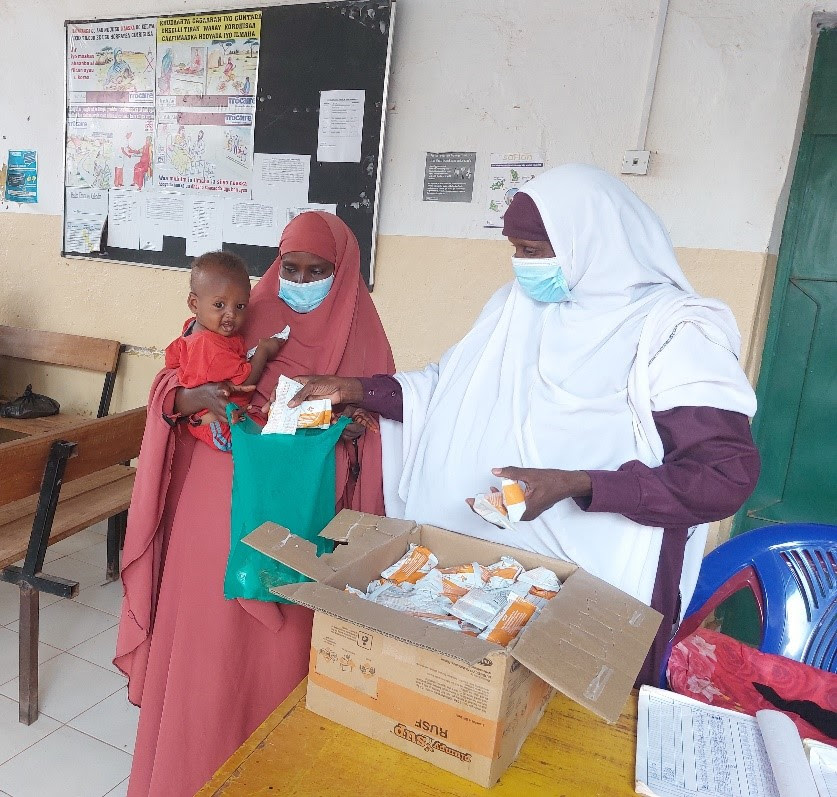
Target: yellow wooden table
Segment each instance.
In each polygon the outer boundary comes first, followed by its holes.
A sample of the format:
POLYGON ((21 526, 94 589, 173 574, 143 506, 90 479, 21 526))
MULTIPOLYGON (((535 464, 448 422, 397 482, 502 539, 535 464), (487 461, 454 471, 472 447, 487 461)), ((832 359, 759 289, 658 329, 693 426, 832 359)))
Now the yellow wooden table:
POLYGON ((305 709, 306 680, 259 726, 195 797, 263 797, 285 795, 297 797, 465 797, 476 794, 480 797, 616 797, 634 795, 634 774, 637 697, 634 692, 619 721, 611 726, 559 693, 548 706, 545 716, 524 744, 519 758, 490 791, 321 717, 305 709))

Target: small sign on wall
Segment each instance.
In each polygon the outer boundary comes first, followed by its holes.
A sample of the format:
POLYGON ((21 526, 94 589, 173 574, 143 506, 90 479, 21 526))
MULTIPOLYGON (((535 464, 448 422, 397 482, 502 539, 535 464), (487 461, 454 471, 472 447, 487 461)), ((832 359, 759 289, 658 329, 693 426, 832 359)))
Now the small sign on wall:
POLYGON ((533 153, 492 153, 490 163, 490 178, 486 222, 484 226, 502 228, 503 224, 503 216, 515 193, 528 182, 543 171, 545 164, 542 155, 533 153))
POLYGON ((437 153, 427 152, 425 170, 423 196, 423 201, 454 202, 471 202, 473 192, 476 152, 443 152, 437 153))
POLYGON ((12 151, 8 152, 8 162, 5 185, 5 200, 22 203, 36 203, 38 198, 37 190, 38 186, 37 173, 37 152, 28 150, 18 151, 12 151))

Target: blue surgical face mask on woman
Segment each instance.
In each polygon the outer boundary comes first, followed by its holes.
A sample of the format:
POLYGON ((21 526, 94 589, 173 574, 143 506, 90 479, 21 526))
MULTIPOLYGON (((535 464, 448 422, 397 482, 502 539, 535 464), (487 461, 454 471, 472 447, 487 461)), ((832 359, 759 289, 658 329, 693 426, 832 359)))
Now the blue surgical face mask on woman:
POLYGON ((518 282, 522 290, 531 298, 536 301, 548 303, 554 303, 570 299, 570 290, 557 257, 543 258, 524 258, 512 257, 512 266, 518 282))
POLYGON ((325 299, 334 281, 333 273, 328 278, 306 283, 298 283, 280 278, 280 287, 278 295, 291 309, 299 313, 309 313, 318 307, 325 299))

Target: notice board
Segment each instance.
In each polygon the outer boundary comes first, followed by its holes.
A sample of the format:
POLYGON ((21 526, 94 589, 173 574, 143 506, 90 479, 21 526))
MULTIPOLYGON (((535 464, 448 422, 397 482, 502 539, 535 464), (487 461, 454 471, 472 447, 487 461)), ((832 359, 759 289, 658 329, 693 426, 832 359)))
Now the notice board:
POLYGON ((187 269, 195 255, 220 248, 242 255, 254 277, 262 275, 277 256, 278 237, 288 220, 308 209, 328 209, 343 219, 359 239, 362 272, 371 288, 374 276, 374 251, 387 87, 395 0, 326 2, 177 15, 68 22, 63 255, 187 269))

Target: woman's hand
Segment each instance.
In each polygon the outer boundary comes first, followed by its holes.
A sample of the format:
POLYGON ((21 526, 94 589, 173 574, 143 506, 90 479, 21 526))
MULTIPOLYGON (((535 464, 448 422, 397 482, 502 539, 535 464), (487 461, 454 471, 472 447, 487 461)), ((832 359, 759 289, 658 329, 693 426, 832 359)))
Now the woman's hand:
POLYGON ((268 416, 272 403, 276 400, 276 388, 274 388, 271 393, 266 403, 260 406, 249 404, 246 408, 246 413, 250 414, 255 413, 259 413, 265 416, 268 416))
POLYGON ((380 425, 376 416, 372 413, 366 410, 350 405, 343 408, 339 415, 353 418, 351 426, 358 426, 366 430, 377 433, 380 429, 380 425))
POLYGON ((303 388, 290 400, 288 406, 295 407, 304 401, 315 399, 330 399, 333 405, 352 404, 360 404, 363 397, 363 389, 360 380, 356 378, 348 377, 313 375, 302 375, 293 377, 297 381, 303 384, 303 388))
POLYGON ((498 477, 519 481, 525 484, 526 511, 522 517, 523 521, 534 520, 556 503, 566 498, 586 497, 592 495, 592 485, 590 477, 585 471, 570 471, 555 469, 546 469, 511 467, 493 469, 492 474, 498 477))
POLYGON ((255 386, 240 386, 228 381, 222 382, 209 383, 193 388, 178 388, 175 395, 174 409, 179 415, 189 416, 201 411, 206 410, 220 418, 226 418, 226 406, 232 395, 253 393, 255 386))

